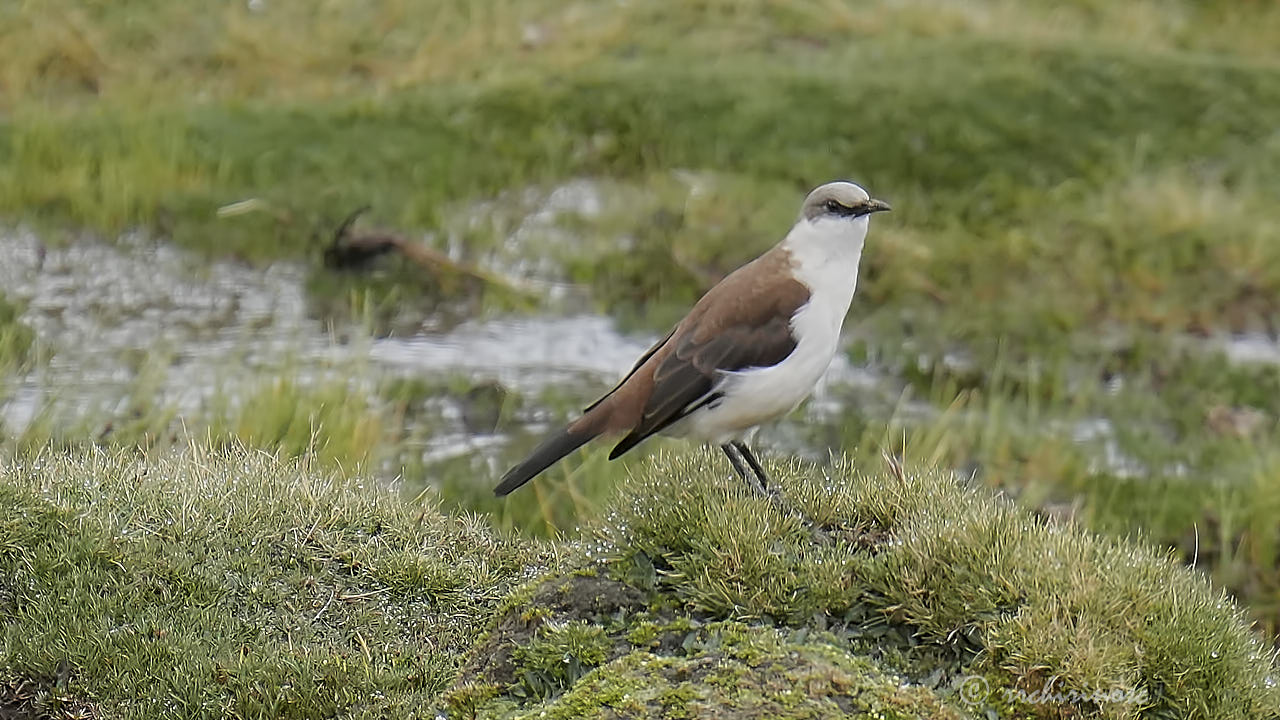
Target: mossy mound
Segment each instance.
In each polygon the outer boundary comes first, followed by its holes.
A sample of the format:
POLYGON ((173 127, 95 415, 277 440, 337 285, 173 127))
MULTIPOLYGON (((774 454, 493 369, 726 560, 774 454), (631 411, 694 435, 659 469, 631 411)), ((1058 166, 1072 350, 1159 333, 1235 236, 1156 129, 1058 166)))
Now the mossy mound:
POLYGON ((498 717, 775 718, 814 717, 959 718, 929 687, 906 685, 869 659, 853 653, 838 634, 715 619, 671 605, 661 593, 646 592, 626 582, 586 571, 552 578, 510 602, 496 627, 472 652, 461 683, 446 695, 447 714, 452 717, 498 717))
POLYGON ((576 546, 540 546, 499 537, 476 521, 406 504, 390 493, 257 452, 199 449, 157 458, 94 450, 0 460, 0 711, 22 717, 433 717, 438 706, 452 717, 946 717, 1280 718, 1275 658, 1224 595, 1159 553, 1043 521, 942 473, 858 472, 845 460, 824 468, 796 462, 772 467, 785 496, 776 503, 752 493, 710 452, 692 452, 660 461, 621 488, 608 515, 576 546))
POLYGON ((452 681, 461 658, 502 600, 518 585, 544 571, 553 556, 547 547, 499 538, 474 517, 452 517, 404 502, 391 492, 263 453, 195 448, 186 453, 150 459, 128 451, 52 452, 32 458, 0 459, 0 717, 43 718, 95 715, 117 718, 198 717, 406 717, 431 704, 452 681))
POLYGON ((451 716, 658 717, 703 716, 713 708, 724 717, 945 717, 960 710, 1003 717, 1276 717, 1280 712, 1274 657, 1247 625, 1235 604, 1199 576, 1153 551, 1044 521, 943 473, 908 474, 891 462, 884 472, 859 472, 846 460, 826 469, 797 462, 772 467, 786 497, 778 504, 752 493, 710 452, 662 460, 623 490, 567 574, 558 574, 509 600, 490 634, 474 648, 457 684, 446 697, 451 716))

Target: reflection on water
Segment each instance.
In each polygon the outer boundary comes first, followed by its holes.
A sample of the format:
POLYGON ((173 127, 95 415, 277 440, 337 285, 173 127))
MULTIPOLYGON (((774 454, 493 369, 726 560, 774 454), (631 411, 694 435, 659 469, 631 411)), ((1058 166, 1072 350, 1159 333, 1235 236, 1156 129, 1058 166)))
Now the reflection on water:
POLYGON ((656 338, 620 336, 608 318, 587 315, 563 318, 508 318, 465 323, 446 333, 401 339, 389 338, 374 342, 370 357, 379 364, 403 371, 452 371, 478 378, 495 380, 518 390, 527 391, 542 389, 546 385, 573 381, 584 374, 612 378, 624 373, 656 338))

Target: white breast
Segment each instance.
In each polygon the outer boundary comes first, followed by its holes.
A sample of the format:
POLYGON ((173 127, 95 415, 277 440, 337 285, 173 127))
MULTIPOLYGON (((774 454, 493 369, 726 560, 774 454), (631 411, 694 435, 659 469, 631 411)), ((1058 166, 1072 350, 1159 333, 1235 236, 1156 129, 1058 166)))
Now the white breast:
POLYGON ((810 300, 791 317, 791 328, 798 345, 779 365, 724 373, 724 381, 715 388, 725 396, 714 405, 698 410, 670 429, 669 433, 716 444, 748 438, 760 424, 787 414, 809 395, 830 364, 838 345, 842 324, 854 294, 860 257, 868 222, 865 216, 854 220, 821 219, 815 222, 802 221, 795 226, 782 244, 790 253, 795 276, 810 289, 810 300))

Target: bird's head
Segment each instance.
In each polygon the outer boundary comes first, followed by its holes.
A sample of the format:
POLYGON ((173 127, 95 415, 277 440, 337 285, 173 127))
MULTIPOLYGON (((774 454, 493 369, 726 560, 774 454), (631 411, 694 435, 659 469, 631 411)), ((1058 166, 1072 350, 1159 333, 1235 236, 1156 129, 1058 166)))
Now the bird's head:
POLYGON ((864 189, 853 183, 838 181, 822 185, 813 190, 806 198, 801 209, 799 221, 817 222, 830 220, 844 222, 858 222, 865 224, 868 216, 873 213, 890 210, 890 206, 885 202, 871 198, 864 189))

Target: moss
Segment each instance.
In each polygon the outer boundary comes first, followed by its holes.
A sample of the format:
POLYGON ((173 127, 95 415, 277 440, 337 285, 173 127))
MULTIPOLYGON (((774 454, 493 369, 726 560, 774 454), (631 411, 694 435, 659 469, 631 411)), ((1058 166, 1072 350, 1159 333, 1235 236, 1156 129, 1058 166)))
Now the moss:
MULTIPOLYGON (((871 663, 825 643, 790 643, 782 631, 732 623, 714 623, 706 627, 706 636, 716 641, 694 645, 677 655, 661 655, 639 650, 624 652, 572 685, 563 695, 517 708, 499 701, 475 707, 479 714, 492 717, 527 716, 560 718, 649 717, 657 718, 704 717, 709 713, 731 718, 876 717, 906 720, 917 718, 957 718, 961 716, 927 688, 906 686, 871 663)), ((465 685, 455 692, 466 693, 465 685)))
POLYGON ((625 584, 589 575, 571 573, 564 576, 557 576, 523 590, 516 596, 519 600, 505 602, 494 627, 473 646, 460 675, 472 683, 508 687, 525 681, 523 666, 532 658, 534 671, 549 673, 544 684, 535 678, 526 684, 535 684, 543 695, 564 686, 566 653, 577 658, 579 666, 599 664, 605 658, 599 655, 601 636, 592 629, 581 626, 584 621, 598 629, 618 617, 643 612, 646 606, 643 594, 625 584), (573 642, 586 649, 586 656, 574 655, 569 646, 573 642))
POLYGON ((591 624, 583 619, 562 624, 542 623, 530 641, 525 645, 516 647, 513 656, 520 685, 518 691, 533 697, 545 697, 575 683, 584 674, 604 662, 611 648, 611 643, 602 627, 591 624))
POLYGON ((877 471, 858 471, 846 460, 825 468, 796 462, 771 468, 792 509, 781 510, 728 475, 715 454, 702 452, 661 460, 623 490, 597 532, 607 552, 573 560, 569 566, 600 568, 598 576, 554 575, 541 582, 529 601, 550 611, 531 624, 514 608, 503 616, 460 675, 461 689, 481 685, 499 690, 489 701, 503 712, 592 717, 694 712, 714 706, 744 717, 836 715, 933 718, 963 708, 1033 717, 1129 717, 1140 709, 1159 714, 1244 719, 1280 712, 1280 694, 1268 680, 1276 671, 1272 655, 1229 599, 1159 553, 1039 520, 988 493, 939 473, 910 474, 894 463, 877 471), (584 656, 600 666, 573 682, 566 674, 522 688, 520 663, 533 659, 537 671, 584 656))
POLYGON ((625 487, 595 537, 559 559, 548 549, 499 539, 474 521, 406 507, 384 492, 255 453, 194 450, 190 456, 138 459, 122 452, 6 458, 0 468, 0 599, 6 655, 6 702, 33 702, 120 717, 153 716, 167 689, 184 706, 289 716, 418 712, 436 700, 454 717, 699 716, 717 707, 732 717, 950 717, 964 707, 1029 717, 1127 717, 1132 705, 1101 700, 1094 693, 1142 695, 1152 716, 1266 717, 1279 711, 1273 657, 1228 598, 1156 552, 1031 519, 1025 512, 944 475, 856 471, 849 465, 773 464, 792 512, 756 497, 705 452, 662 461, 625 487), (786 575, 751 587, 733 578, 765 571, 786 575), (983 683, 977 698, 965 694, 974 677, 983 683), (652 572, 634 574, 641 552, 652 572))
POLYGON ((635 625, 626 636, 627 641, 638 648, 646 648, 656 642, 663 630, 663 626, 655 622, 647 621, 635 625))

